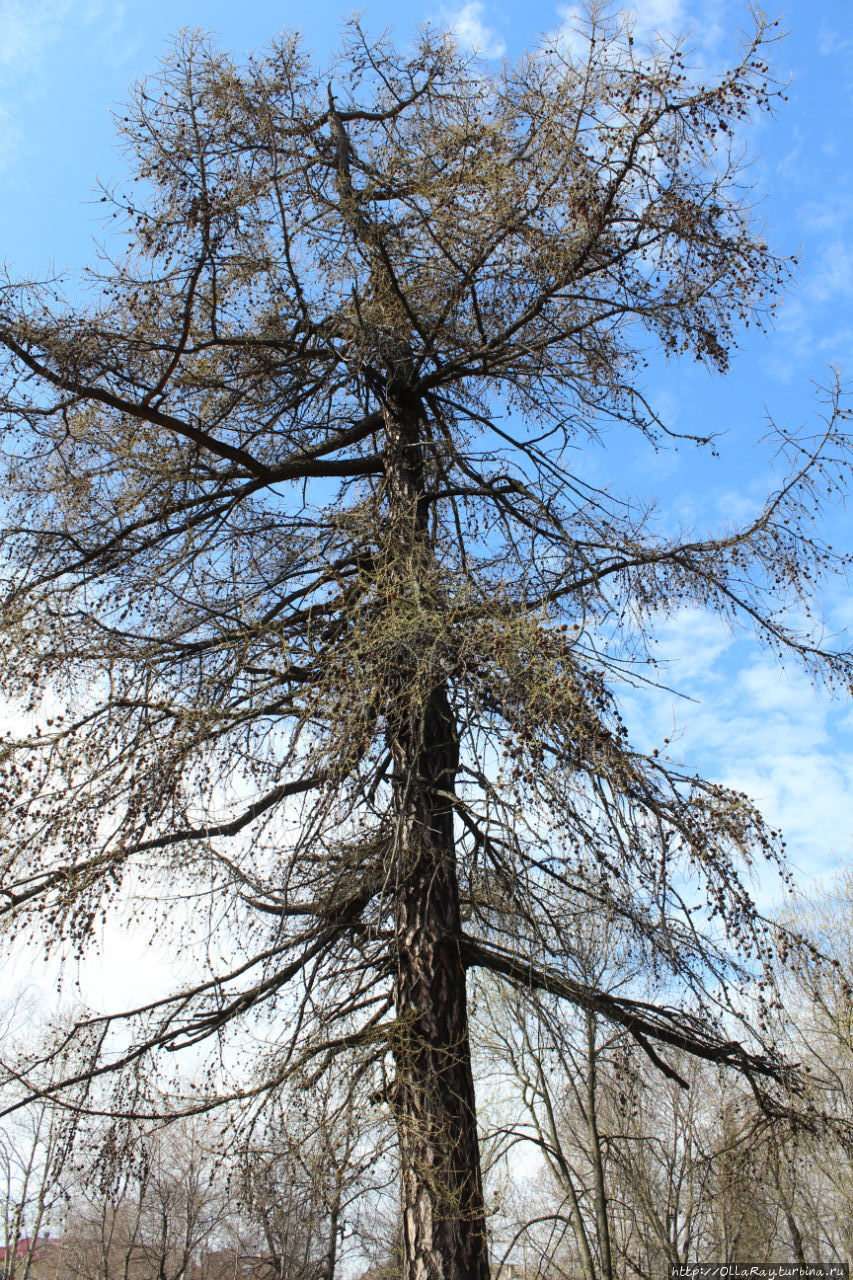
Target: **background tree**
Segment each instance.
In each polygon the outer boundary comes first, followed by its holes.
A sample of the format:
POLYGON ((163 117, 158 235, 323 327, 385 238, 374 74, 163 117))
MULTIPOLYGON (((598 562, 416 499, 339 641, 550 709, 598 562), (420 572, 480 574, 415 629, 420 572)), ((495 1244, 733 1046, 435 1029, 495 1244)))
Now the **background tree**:
POLYGON ((783 1123, 761 1130, 760 1162, 764 1196, 779 1208, 781 1237, 791 1257, 822 1256, 850 1265, 853 1258, 853 1144, 851 1138, 853 1115, 853 933, 851 929, 853 882, 849 868, 808 897, 802 894, 785 914, 795 917, 809 944, 797 950, 796 962, 779 974, 785 1000, 775 1019, 777 1039, 790 1045, 789 1054, 802 1062, 808 1075, 812 1109, 820 1122, 805 1129, 783 1123))
POLYGON ((104 1120, 88 1127, 77 1155, 77 1177, 70 1196, 70 1206, 63 1244, 63 1269, 67 1275, 82 1280, 192 1280, 204 1256, 219 1245, 230 1211, 216 1133, 204 1117, 176 1121, 167 1128, 136 1122, 104 1120))
POLYGON ((834 405, 816 438, 781 437, 791 472, 751 520, 720 535, 660 531, 641 500, 592 489, 573 469, 574 452, 609 422, 667 441, 636 380, 646 342, 725 370, 737 323, 761 319, 787 269, 755 230, 729 136, 742 119, 773 104, 765 50, 773 32, 760 19, 739 64, 712 82, 694 78, 679 47, 642 52, 623 24, 590 10, 585 56, 558 41, 495 73, 464 58, 447 39, 428 33, 407 53, 350 27, 340 59, 317 71, 288 35, 241 67, 195 36, 180 43, 155 81, 138 86, 120 124, 133 169, 130 193, 104 193, 130 234, 128 253, 88 276, 89 295, 63 300, 57 283, 4 285, 1 319, 6 507, 2 620, 4 694, 23 699, 40 722, 3 747, 2 890, 6 919, 83 948, 107 904, 128 905, 122 884, 149 885, 191 949, 204 918, 199 980, 99 1028, 107 1052, 101 1070, 133 1072, 156 1050, 227 1040, 230 1028, 264 1020, 268 1085, 357 1049, 393 1111, 400 1147, 405 1275, 486 1280, 488 1265, 467 1018, 467 971, 482 969, 518 988, 540 990, 624 1028, 659 1064, 667 1046, 740 1068, 763 1096, 784 1071, 771 1045, 732 1035, 743 1006, 728 989, 762 971, 771 1004, 773 940, 742 879, 743 862, 779 850, 749 801, 629 742, 613 694, 662 614, 689 601, 754 626, 760 639, 824 677, 849 680, 849 656, 825 650, 807 627, 817 578, 844 564, 814 533, 819 500, 847 475, 846 435, 834 405), (579 905, 614 919, 641 963, 668 976, 669 1005, 609 994, 573 980, 564 963, 579 905), (697 879, 708 906, 689 907, 681 871, 697 879))
POLYGON ((43 1100, 21 1110, 0 1131, 0 1205, 2 1209, 2 1256, 0 1270, 3 1280, 29 1280, 34 1265, 44 1254, 46 1237, 62 1228, 65 1216, 67 1191, 67 1172, 65 1167, 74 1126, 73 1120, 49 1101, 43 1100))
MULTIPOLYGON (((556 1275, 600 1274, 592 1164, 600 1150, 616 1273, 650 1280, 671 1265, 699 1257, 725 1264, 762 1256, 787 1256, 800 1263, 821 1256, 843 1264, 850 1262, 850 1126, 851 1001, 850 875, 844 872, 835 882, 790 908, 806 938, 795 964, 780 971, 784 1000, 774 1014, 772 1035, 802 1067, 807 1085, 795 1115, 767 1115, 744 1082, 735 1081, 712 1065, 683 1054, 667 1055, 675 1074, 665 1077, 623 1031, 597 1047, 595 1080, 598 1141, 590 1137, 588 1092, 592 1079, 585 1053, 583 1012, 555 1019, 550 1008, 529 1009, 530 995, 488 999, 482 1011, 481 1037, 492 1075, 501 1072, 511 1085, 499 1108, 504 1144, 526 1137, 543 1152, 541 1168, 529 1186, 503 1207, 498 1258, 507 1242, 521 1242, 556 1275)), ((610 990, 630 978, 629 968, 610 957, 601 927, 595 947, 578 946, 574 963, 600 964, 599 984, 610 990)))
MULTIPOLYGON (((2 1133, 2 1164, 7 1184, 0 1196, 6 1224, 0 1260, 6 1280, 27 1280, 27 1276, 66 1276, 73 1280, 313 1280, 337 1280, 390 1244, 394 1226, 381 1233, 382 1220, 396 1200, 396 1165, 391 1155, 391 1126, 365 1098, 365 1082, 356 1071, 342 1082, 326 1075, 318 1081, 294 1080, 279 1088, 260 1115, 246 1116, 246 1107, 169 1120, 136 1117, 107 1115, 110 1097, 42 1099, 13 1116, 2 1133)), ((149 1079, 145 1111, 168 1114, 180 1106, 149 1079)))
POLYGON ((386 1218, 390 1193, 396 1198, 397 1167, 389 1151, 390 1126, 368 1099, 362 1071, 345 1072, 345 1058, 336 1068, 335 1077, 296 1078, 250 1123, 236 1115, 234 1140, 226 1145, 226 1157, 231 1193, 242 1210, 235 1218, 234 1246, 239 1254, 264 1258, 277 1280, 334 1280, 354 1257, 368 1259, 389 1246, 393 1228, 386 1218))
POLYGON ((75 1153, 83 1114, 90 1101, 89 1073, 97 1058, 97 1037, 85 1033, 69 1038, 68 1025, 50 1024, 37 1000, 24 992, 9 1002, 0 1015, 0 1108, 7 1117, 0 1129, 0 1271, 3 1280, 29 1280, 34 1267, 54 1266, 52 1238, 62 1233, 66 1223, 71 1190, 74 1183, 75 1153), (34 1097, 16 1072, 7 1070, 5 1061, 14 1057, 21 1066, 25 1057, 49 1060, 50 1070, 40 1096, 34 1097), (50 1096, 51 1087, 71 1075, 78 1077, 78 1084, 64 1093, 62 1105, 50 1096))
MULTIPOLYGON (((626 1051, 626 1032, 603 1022, 592 1008, 567 1009, 551 995, 505 989, 503 985, 482 991, 483 1007, 478 1023, 482 1028, 483 1050, 508 1082, 508 1093, 500 1099, 501 1123, 498 1128, 503 1150, 509 1154, 518 1142, 531 1143, 539 1150, 547 1176, 539 1179, 533 1195, 533 1222, 512 1226, 509 1254, 521 1239, 540 1255, 543 1267, 555 1265, 555 1254, 563 1255, 567 1274, 579 1274, 586 1280, 613 1280, 615 1266, 610 1205, 613 1132, 609 1114, 616 1091, 612 1077, 626 1051)), ((583 908, 572 926, 566 921, 566 935, 572 945, 566 956, 566 970, 577 985, 607 993, 611 997, 638 978, 631 970, 630 958, 619 954, 618 936, 603 919, 593 920, 583 908)))

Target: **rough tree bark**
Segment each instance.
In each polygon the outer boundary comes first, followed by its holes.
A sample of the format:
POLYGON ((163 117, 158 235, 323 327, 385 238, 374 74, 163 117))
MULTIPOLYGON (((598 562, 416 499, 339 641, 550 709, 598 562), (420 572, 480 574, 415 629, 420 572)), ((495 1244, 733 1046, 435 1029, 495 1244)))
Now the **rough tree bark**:
POLYGON ((403 1239, 408 1272, 414 1280, 485 1280, 489 1276, 467 1017, 466 981, 459 946, 460 918, 451 804, 441 794, 452 780, 457 752, 455 730, 444 688, 437 689, 413 725, 409 741, 399 734, 393 748, 409 766, 399 780, 400 860, 404 881, 397 918, 397 1004, 395 1112, 399 1129, 402 1170, 403 1239))
MULTIPOLYGON (((394 1108, 400 1143, 403 1244, 406 1274, 412 1280, 488 1280, 489 1274, 473 1080, 468 1029, 466 975, 460 948, 461 924, 454 832, 454 793, 459 754, 458 735, 444 675, 428 672, 428 684, 403 660, 395 674, 394 714, 389 721, 388 744, 394 763, 396 1007, 394 1108)), ((407 402, 405 363, 392 372, 386 409, 387 473, 391 509, 392 594, 408 597, 417 610, 421 593, 435 590, 435 557, 428 530, 419 406, 407 402)))

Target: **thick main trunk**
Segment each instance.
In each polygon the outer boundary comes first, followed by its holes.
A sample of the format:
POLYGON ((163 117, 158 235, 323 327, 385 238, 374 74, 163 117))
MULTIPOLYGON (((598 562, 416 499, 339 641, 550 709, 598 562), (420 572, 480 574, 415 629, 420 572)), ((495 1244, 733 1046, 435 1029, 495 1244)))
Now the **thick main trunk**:
POLYGON ((445 690, 438 689, 424 709, 417 776, 399 779, 398 794, 402 811, 401 850, 402 877, 397 922, 397 980, 396 1107, 402 1167, 402 1220, 406 1280, 489 1280, 484 1214, 467 1017, 466 979, 459 948, 460 919, 451 805, 435 792, 449 790, 455 769, 456 743, 445 690), (434 776, 423 777, 424 765, 434 776))
MULTIPOLYGON (((459 946, 461 928, 452 800, 458 763, 458 740, 445 677, 409 658, 398 670, 387 735, 394 760, 395 882, 395 990, 397 1014, 395 1107, 401 1159, 404 1280, 488 1280, 489 1272, 467 1015, 466 977, 459 946)), ((422 514, 422 467, 415 415, 389 420, 389 472, 400 590, 417 612, 423 607, 424 625, 428 633, 434 561, 422 514)))

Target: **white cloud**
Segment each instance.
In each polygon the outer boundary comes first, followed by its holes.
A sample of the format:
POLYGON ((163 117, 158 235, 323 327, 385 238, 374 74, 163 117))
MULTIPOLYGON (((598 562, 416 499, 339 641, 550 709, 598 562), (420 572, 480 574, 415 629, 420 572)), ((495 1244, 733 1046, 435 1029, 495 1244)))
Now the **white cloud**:
POLYGON ((699 608, 685 608, 658 629, 657 634, 659 656, 667 664, 664 682, 670 684, 673 679, 679 688, 682 682, 713 677, 715 663, 733 644, 732 634, 719 617, 699 608))
POLYGON ((627 8, 635 37, 644 42, 652 42, 657 35, 666 40, 690 33, 692 38, 688 42, 692 49, 691 63, 713 74, 720 48, 727 40, 731 40, 740 26, 746 26, 744 6, 737 4, 733 8, 724 0, 634 0, 627 8))
POLYGON ((819 28, 817 45, 820 54, 824 56, 835 56, 853 51, 853 38, 846 33, 842 34, 839 30, 831 27, 824 21, 819 28))
MULTIPOLYGON (((667 35, 678 34, 684 29, 686 22, 683 0, 635 0, 634 5, 626 5, 622 10, 622 18, 636 36, 645 39, 657 33, 667 35)), ((560 32, 561 39, 574 49, 576 34, 587 29, 589 17, 586 7, 580 3, 557 7, 563 25, 560 32)), ((577 44, 587 44, 581 36, 577 44)))
POLYGON ((11 169, 22 153, 25 145, 25 133, 19 121, 21 96, 31 94, 45 53, 59 38, 70 8, 70 0, 48 0, 44 3, 27 4, 20 0, 0 0, 0 95, 0 136, 0 172, 4 173, 11 169))
POLYGON ((496 29, 487 25, 483 20, 484 4, 479 0, 471 0, 458 11, 445 14, 445 21, 460 43, 486 58, 501 58, 507 49, 504 39, 496 29))
MULTIPOLYGON (((660 37, 666 44, 691 32, 691 63, 709 70, 708 59, 732 33, 731 23, 725 21, 726 0, 634 0, 633 4, 621 4, 618 9, 618 23, 643 45, 653 46, 660 37)), ((588 52, 589 7, 580 1, 557 7, 561 25, 549 38, 576 58, 583 59, 588 52)))
MULTIPOLYGON (((853 216, 853 200, 845 192, 823 192, 821 200, 808 200, 799 206, 799 222, 806 231, 819 233, 844 233, 853 216)), ((825 141, 821 150, 826 154, 830 143, 825 141)), ((837 139, 835 143, 837 149, 837 139)))
POLYGON ((781 384, 789 384, 807 372, 814 373, 816 352, 830 364, 848 372, 852 365, 850 327, 847 322, 853 291, 853 253, 849 246, 850 210, 842 199, 833 208, 831 200, 823 216, 814 212, 814 205, 807 206, 800 225, 813 233, 805 248, 800 250, 803 278, 797 291, 782 298, 775 325, 778 338, 762 362, 767 371, 781 384))
POLYGON ((807 288, 809 296, 822 303, 840 298, 845 299, 853 297, 853 252, 845 241, 839 238, 830 241, 823 246, 819 271, 812 272, 807 288))
POLYGON ((83 958, 72 954, 70 946, 56 950, 46 960, 42 942, 35 930, 31 940, 4 941, 2 968, 3 986, 8 990, 29 988, 38 991, 45 1004, 56 1008, 75 1000, 100 1013, 117 1013, 167 995, 177 988, 175 957, 166 941, 152 940, 138 927, 130 927, 116 916, 83 958))
MULTIPOLYGON (((642 747, 660 746, 663 737, 675 737, 669 752, 689 769, 746 793, 756 802, 770 825, 783 831, 792 867, 803 888, 850 859, 853 843, 853 720, 843 706, 816 692, 798 669, 780 670, 769 656, 730 634, 719 619, 699 609, 684 610, 659 629, 659 654, 668 664, 661 674, 661 680, 695 700, 673 699, 663 694, 631 694, 626 702, 627 721, 642 747)), ((764 906, 781 898, 781 885, 770 868, 760 876, 759 898, 764 906)))
POLYGON ((549 44, 554 44, 576 59, 581 60, 587 55, 589 47, 588 40, 585 34, 586 29, 584 12, 580 6, 558 6, 560 21, 558 31, 550 33, 547 39, 549 44))
POLYGON ((672 34, 680 32, 686 23, 685 9, 682 0, 637 0, 631 7, 636 33, 644 36, 656 33, 665 34, 672 34))
POLYGON ((71 13, 71 0, 45 0, 41 3, 26 4, 21 0, 0 0, 0 29, 4 35, 0 47, 0 68, 13 69, 17 77, 30 73, 36 68, 46 50, 60 38, 62 26, 71 13))

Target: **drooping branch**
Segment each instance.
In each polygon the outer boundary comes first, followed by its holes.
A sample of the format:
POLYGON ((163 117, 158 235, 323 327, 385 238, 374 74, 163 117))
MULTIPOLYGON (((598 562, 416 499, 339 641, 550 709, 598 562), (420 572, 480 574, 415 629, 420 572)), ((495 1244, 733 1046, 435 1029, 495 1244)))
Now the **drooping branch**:
POLYGON ((509 980, 520 990, 540 990, 559 997, 578 1007, 598 1013, 627 1030, 665 1073, 680 1081, 680 1077, 656 1054, 649 1041, 671 1046, 718 1065, 732 1067, 747 1076, 792 1082, 792 1067, 766 1054, 751 1054, 739 1043, 711 1033, 706 1021, 683 1010, 617 996, 584 985, 551 968, 536 964, 524 957, 490 947, 464 935, 459 945, 466 965, 482 969, 509 980))

